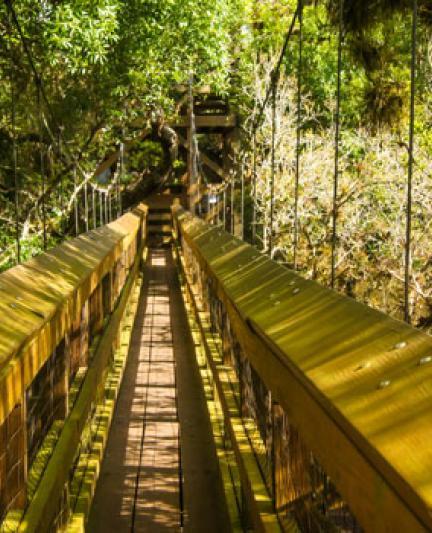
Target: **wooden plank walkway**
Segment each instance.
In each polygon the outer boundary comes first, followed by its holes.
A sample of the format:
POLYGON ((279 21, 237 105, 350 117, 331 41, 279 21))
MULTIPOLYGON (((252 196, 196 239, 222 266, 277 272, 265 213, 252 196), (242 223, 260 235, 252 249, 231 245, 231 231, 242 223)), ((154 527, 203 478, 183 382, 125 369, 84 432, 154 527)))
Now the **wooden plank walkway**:
POLYGON ((133 334, 129 358, 119 397, 87 529, 91 533, 108 532, 219 531, 228 531, 228 519, 203 397, 199 389, 199 378, 193 366, 193 347, 180 294, 175 267, 169 250, 155 249, 150 251, 144 274, 144 286, 133 334))

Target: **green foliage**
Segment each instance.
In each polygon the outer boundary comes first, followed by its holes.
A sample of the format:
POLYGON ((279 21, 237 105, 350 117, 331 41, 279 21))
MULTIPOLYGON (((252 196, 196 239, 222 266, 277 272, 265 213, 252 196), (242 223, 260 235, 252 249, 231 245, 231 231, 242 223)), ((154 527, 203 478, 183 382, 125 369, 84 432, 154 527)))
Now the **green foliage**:
MULTIPOLYGON (((84 174, 91 174, 103 157, 158 117, 172 118, 178 93, 175 86, 187 83, 192 74, 195 85, 210 85, 213 91, 228 98, 232 110, 238 113, 244 130, 243 149, 250 150, 250 126, 267 90, 298 0, 85 0, 21 0, 13 3, 35 65, 40 73, 51 105, 42 104, 46 125, 40 137, 34 76, 17 30, 4 4, 0 4, 0 28, 4 45, 0 50, 0 198, 1 206, 0 229, 1 269, 12 265, 15 257, 15 177, 13 171, 13 130, 11 122, 11 88, 15 93, 20 213, 19 225, 24 259, 41 251, 42 185, 40 151, 45 172, 46 205, 50 246, 74 231, 71 199, 74 189, 72 166, 61 155, 56 137, 60 126, 63 139, 62 148, 78 157, 84 174)), ((411 4, 408 0, 344 1, 342 59, 340 221, 342 230, 337 240, 342 255, 338 283, 345 292, 389 311, 401 312, 400 253, 404 237, 403 230, 410 84, 411 4), (379 299, 384 291, 387 304, 379 299)), ((327 280, 331 237, 332 181, 334 174, 334 126, 337 74, 338 0, 303 2, 303 57, 301 87, 301 181, 300 261, 305 274, 323 281, 327 280)), ((427 288, 432 279, 427 258, 432 252, 429 245, 430 159, 432 148, 432 99, 431 38, 432 12, 429 0, 419 0, 419 25, 416 110, 415 214, 413 222, 415 282, 424 296, 417 317, 425 317, 432 301, 427 288)), ((298 29, 296 25, 283 59, 278 94, 278 166, 276 207, 279 252, 289 258, 292 245, 292 200, 297 114, 298 29)), ((159 143, 146 139, 128 152, 122 186, 131 190, 141 179, 164 166, 167 156, 159 143)), ((271 113, 268 105, 257 137, 260 173, 258 209, 263 227, 268 224, 270 131, 271 113)), ((184 160, 174 162, 175 180, 184 173, 184 160)), ((267 237, 259 226, 264 242, 267 237)))
MULTIPOLYGON (((157 114, 169 115, 173 108, 175 96, 174 85, 187 82, 192 71, 197 84, 209 84, 218 92, 228 92, 230 83, 231 69, 235 56, 238 25, 242 23, 242 0, 203 1, 198 3, 192 0, 73 0, 55 1, 21 0, 12 3, 34 65, 40 74, 49 105, 42 98, 42 110, 46 125, 40 138, 35 78, 17 27, 4 2, 0 4, 0 30, 3 42, 0 52, 0 148, 0 200, 2 207, 0 228, 3 268, 11 265, 14 257, 15 182, 13 170, 13 130, 11 120, 12 90, 16 109, 16 136, 18 157, 19 221, 24 259, 41 251, 40 237, 42 197, 41 154, 45 173, 45 198, 49 234, 59 237, 73 231, 72 195, 74 190, 72 167, 64 152, 80 159, 80 168, 90 174, 98 164, 121 140, 134 135, 136 119, 144 126, 157 114), (58 141, 59 129, 63 139, 60 147, 58 141)), ((145 143, 129 154, 129 168, 122 179, 125 186, 140 178, 144 169, 157 167, 163 157, 160 146, 145 143)), ((78 172, 78 185, 84 176, 78 172)))

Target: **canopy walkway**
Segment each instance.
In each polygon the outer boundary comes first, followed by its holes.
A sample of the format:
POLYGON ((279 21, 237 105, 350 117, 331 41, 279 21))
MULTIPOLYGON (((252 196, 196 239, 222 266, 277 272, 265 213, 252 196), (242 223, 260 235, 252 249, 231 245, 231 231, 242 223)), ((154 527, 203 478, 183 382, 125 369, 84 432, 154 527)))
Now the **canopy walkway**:
MULTIPOLYGON (((396 184, 406 203, 389 217, 389 224, 404 215, 404 232, 396 239, 404 271, 401 279, 404 323, 337 292, 338 248, 342 224, 341 209, 353 193, 342 182, 344 90, 357 85, 345 53, 351 40, 368 66, 360 76, 376 85, 364 85, 365 105, 375 108, 375 128, 385 119, 378 84, 379 45, 368 48, 357 36, 373 29, 374 11, 363 11, 365 29, 351 34, 347 18, 357 18, 360 3, 350 11, 341 0, 330 9, 327 33, 315 39, 303 17, 309 3, 297 0, 280 52, 252 76, 267 75, 257 86, 249 108, 230 103, 207 87, 193 87, 193 72, 187 85, 168 88, 176 107, 168 124, 154 109, 127 124, 134 132, 126 135, 123 122, 135 114, 143 90, 128 90, 136 101, 109 134, 118 144, 93 173, 80 164, 86 149, 71 153, 56 111, 48 96, 41 60, 34 61, 33 49, 11 0, 4 1, 9 23, 29 65, 28 78, 34 82, 37 132, 30 135, 39 147, 31 150, 31 186, 42 185, 24 223, 20 205, 25 189, 19 180, 17 102, 19 61, 10 74, 11 125, 8 201, 14 208, 4 222, 15 227, 16 266, 0 274, 0 533, 98 532, 184 532, 414 533, 432 530, 432 338, 410 325, 412 314, 413 253, 412 222, 426 226, 427 215, 413 216, 413 177, 424 169, 415 159, 416 81, 425 93, 418 55, 422 18, 430 17, 429 9, 414 0, 411 6, 411 37, 400 48, 409 48, 409 74, 397 63, 402 82, 380 83, 389 94, 387 114, 396 111, 409 122, 406 144, 398 125, 394 144, 402 150, 406 176, 396 184), (313 204, 312 210, 323 210, 325 231, 320 239, 328 245, 330 289, 299 275, 299 246, 301 234, 301 196, 323 195, 318 186, 313 194, 302 192, 301 160, 309 154, 310 123, 325 124, 324 140, 331 149, 330 193, 326 205, 313 204), (334 103, 321 96, 319 121, 309 111, 307 49, 334 38, 334 103), (133 185, 125 170, 128 158, 148 136, 161 143, 155 183, 143 179, 137 162, 133 185), (286 201, 277 178, 284 168, 281 119, 289 110, 291 134, 292 213, 278 222, 277 207, 286 201), (22 231, 32 213, 44 253, 21 264, 22 231), (277 261, 277 235, 291 233, 292 269, 277 261), (296 38, 296 83, 284 72, 294 34, 296 38), (59 219, 50 227, 49 199, 59 186, 59 219), (50 236, 65 241, 49 251, 50 236), (280 98, 286 84, 295 98, 280 98), (243 145, 251 162, 245 174, 243 145), (63 191, 64 175, 71 184, 63 191), (410 104, 403 112, 403 97, 410 104), (156 184, 159 192, 147 193, 156 184)), ((349 156, 349 177, 360 171, 363 159, 349 156)), ((242 84, 235 74, 241 55, 229 64, 230 84, 242 84)), ((258 16, 249 29, 238 24, 239 32, 264 29, 258 16)), ((135 55, 133 76, 118 74, 131 84, 142 56, 135 55)), ((391 1, 380 9, 380 21, 391 11, 391 1)), ((372 235, 370 247, 387 240, 372 235)), ((31 122, 32 111, 25 109, 25 119, 31 122)), ((102 130, 99 125, 86 145, 102 130)), ((407 12, 396 11, 401 22, 407 12)))
POLYGON ((90 231, 0 275, 1 302, 0 345, 0 507, 3 531, 248 531, 426 531, 432 529, 430 472, 432 339, 419 331, 297 275, 223 229, 218 211, 211 211, 208 223, 184 208, 187 197, 160 193, 112 222, 90 231))

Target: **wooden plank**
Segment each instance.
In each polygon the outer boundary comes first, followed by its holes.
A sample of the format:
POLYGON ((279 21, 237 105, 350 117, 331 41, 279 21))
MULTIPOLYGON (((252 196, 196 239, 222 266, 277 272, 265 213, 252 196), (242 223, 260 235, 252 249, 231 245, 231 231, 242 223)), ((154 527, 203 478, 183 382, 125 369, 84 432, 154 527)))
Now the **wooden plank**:
MULTIPOLYGON (((227 128, 231 129, 237 127, 237 118, 235 114, 230 114, 228 115, 197 115, 195 118, 195 123, 196 129, 205 128, 227 128)), ((174 128, 189 128, 189 120, 187 116, 181 116, 176 118, 174 122, 170 125, 174 128)))
POLYGON ((184 236, 205 269, 218 284, 219 295, 224 301, 242 347, 263 380, 290 416, 308 446, 316 455, 365 529, 372 531, 420 531, 432 529, 430 510, 432 506, 432 455, 429 444, 432 437, 431 409, 432 405, 432 365, 418 363, 432 352, 432 339, 421 332, 352 300, 302 278, 271 261, 246 244, 217 228, 211 227, 177 209, 177 218, 184 236))
POLYGON ((224 440, 224 419, 222 407, 219 399, 214 393, 214 378, 206 363, 206 354, 192 302, 191 288, 187 281, 184 259, 174 247, 174 252, 181 275, 181 289, 183 301, 187 314, 189 327, 194 341, 196 358, 211 424, 212 437, 215 445, 219 469, 222 480, 224 493, 228 510, 228 517, 230 529, 233 533, 242 532, 243 528, 241 522, 240 510, 237 501, 236 489, 233 477, 233 468, 238 476, 238 469, 232 457, 233 451, 226 448, 224 440))

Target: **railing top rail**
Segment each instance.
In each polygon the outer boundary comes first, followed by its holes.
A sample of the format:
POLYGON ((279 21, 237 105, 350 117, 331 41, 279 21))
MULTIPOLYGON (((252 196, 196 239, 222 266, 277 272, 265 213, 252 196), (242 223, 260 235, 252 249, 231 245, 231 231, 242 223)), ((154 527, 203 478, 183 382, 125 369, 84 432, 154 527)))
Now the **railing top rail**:
MULTIPOLYGON (((181 233, 203 267, 216 284, 219 295, 235 312, 246 336, 255 338, 261 350, 252 362, 266 384, 309 440, 308 444, 322 461, 354 512, 363 518, 376 513, 364 503, 376 500, 375 507, 382 513, 401 502, 405 512, 415 516, 414 523, 428 530, 432 528, 432 450, 432 338, 424 333, 354 300, 299 276, 274 262, 251 246, 214 226, 210 226, 179 207, 173 207, 181 233), (306 393, 305 402, 294 405, 286 400, 289 396, 287 375, 306 393), (307 413, 317 413, 330 421, 330 425, 323 424, 320 419, 304 419, 307 413), (316 406, 316 410, 308 411, 307 401, 316 406)), ((395 506, 393 519, 397 521, 398 510, 395 506)), ((250 353, 254 352, 253 343, 249 343, 250 353)))
POLYGON ((0 275, 0 424, 17 402, 22 391, 29 383, 63 337, 78 311, 100 281, 136 236, 148 207, 141 204, 135 210, 104 226, 65 242, 51 250, 8 270, 0 275))

